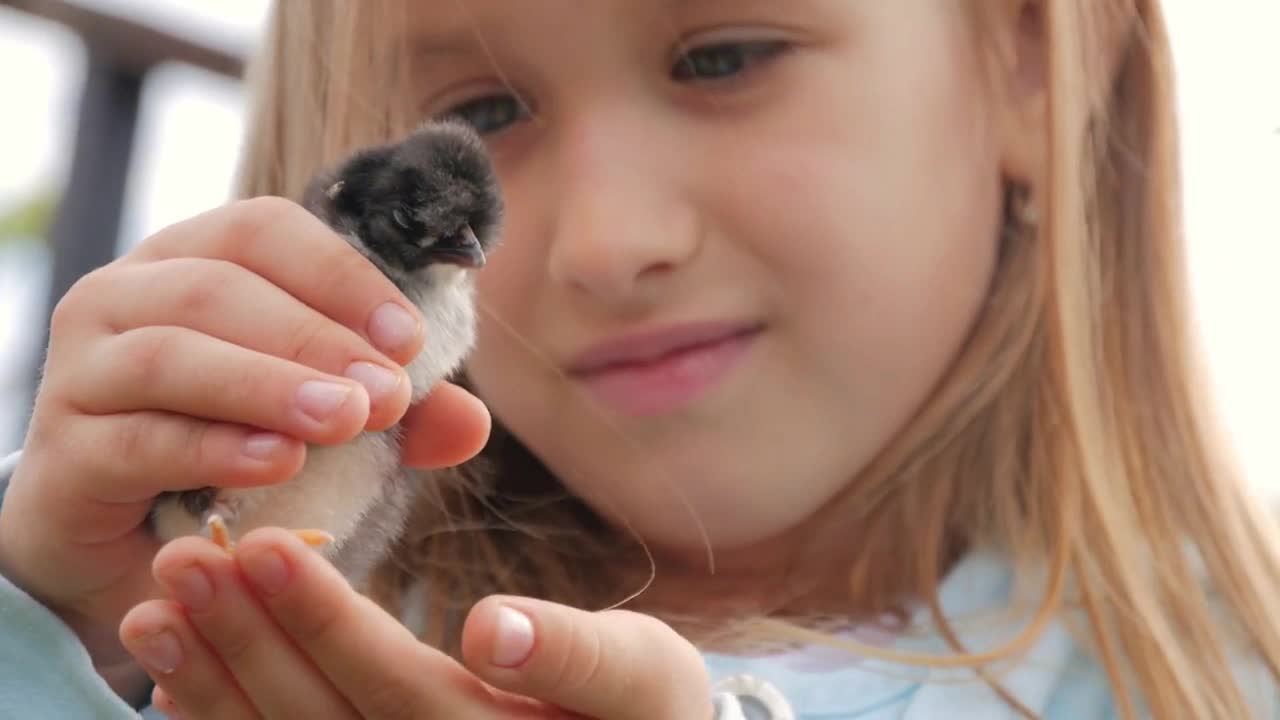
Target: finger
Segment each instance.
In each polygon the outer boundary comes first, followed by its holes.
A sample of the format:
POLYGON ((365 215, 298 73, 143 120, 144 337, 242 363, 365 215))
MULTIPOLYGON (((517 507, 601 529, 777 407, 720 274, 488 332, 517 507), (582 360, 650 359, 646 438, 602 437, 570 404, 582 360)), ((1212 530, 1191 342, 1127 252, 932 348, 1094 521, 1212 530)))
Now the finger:
POLYGON ((176 703, 159 685, 154 685, 151 696, 151 707, 164 714, 168 720, 183 720, 183 716, 176 703))
POLYGON ((467 667, 495 687, 529 696, 592 717, 606 717, 612 720, 645 720, 652 717, 705 719, 713 715, 711 687, 703 660, 693 647, 665 624, 649 616, 625 611, 590 612, 527 598, 491 596, 474 606, 463 629, 462 652, 467 667))
MULTIPOLYGON (((64 422, 57 441, 61 447, 74 448, 76 452, 64 452, 66 466, 61 469, 71 491, 52 495, 44 516, 46 523, 68 539, 80 544, 99 545, 120 539, 124 533, 136 531, 150 510, 154 497, 161 492, 213 486, 248 487, 283 481, 299 471, 307 453, 302 443, 287 436, 165 413, 138 412, 115 415, 74 415, 64 422)), ((147 548, 148 556, 156 549, 147 548)))
POLYGON ((405 717, 405 708, 415 708, 417 717, 488 717, 494 701, 491 691, 452 659, 420 642, 410 631, 366 597, 358 594, 334 567, 288 532, 275 528, 265 528, 251 532, 238 543, 235 560, 276 622, 366 719, 405 717))
POLYGON ((122 266, 117 272, 120 287, 146 287, 148 292, 111 292, 101 299, 101 321, 116 334, 147 326, 182 326, 242 347, 305 365, 330 374, 350 377, 365 384, 372 406, 369 428, 384 429, 398 420, 409 403, 410 389, 405 370, 371 345, 357 333, 313 309, 253 272, 230 262, 200 258, 178 258, 156 262, 122 266))
POLYGON ((402 443, 403 460, 406 465, 424 469, 433 469, 458 465, 479 453, 487 441, 491 428, 491 417, 485 405, 471 393, 453 383, 441 382, 423 400, 411 407, 402 420, 404 439, 402 443))
POLYGON ((125 616, 120 626, 120 640, 172 703, 183 710, 186 718, 205 720, 229 720, 259 716, 231 674, 199 636, 186 618, 181 607, 169 600, 151 600, 134 607, 125 616))
POLYGON ((188 329, 176 327, 149 327, 132 330, 104 341, 95 360, 95 371, 70 380, 78 386, 69 396, 79 398, 77 411, 100 415, 149 410, 156 410, 266 429, 312 443, 331 444, 348 440, 364 428, 368 415, 368 395, 360 384, 350 379, 329 375, 290 361, 251 351, 188 329))
POLYGON ((401 365, 406 364, 419 352, 426 332, 420 313, 384 274, 319 219, 296 203, 281 198, 263 197, 236 202, 167 227, 145 241, 131 255, 139 261, 184 257, 200 257, 225 260, 249 269, 322 314, 361 334, 380 350, 401 365))
POLYGON ((304 443, 284 435, 226 423, 210 422, 172 413, 142 411, 108 415, 80 415, 71 417, 63 426, 63 443, 76 448, 77 472, 72 477, 84 489, 77 496, 99 503, 123 503, 147 501, 162 491, 184 490, 210 486, 243 487, 266 485, 289 478, 302 467, 306 452, 304 443))
POLYGON ((161 549, 154 562, 156 578, 184 608, 191 624, 229 671, 252 704, 267 717, 353 718, 356 714, 342 696, 300 652, 264 610, 242 581, 234 560, 205 538, 180 538, 161 549))

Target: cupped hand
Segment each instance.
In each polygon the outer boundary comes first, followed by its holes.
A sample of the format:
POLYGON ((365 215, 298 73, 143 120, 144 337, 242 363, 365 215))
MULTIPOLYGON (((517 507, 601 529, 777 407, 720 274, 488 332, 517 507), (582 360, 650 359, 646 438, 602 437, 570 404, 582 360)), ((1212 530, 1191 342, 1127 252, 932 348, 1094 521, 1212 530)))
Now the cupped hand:
MULTIPOLYGON (((302 465, 308 443, 335 445, 365 430, 382 430, 405 417, 411 392, 404 367, 431 339, 431 332, 412 303, 370 262, 304 208, 285 199, 264 197, 232 203, 165 228, 114 262, 85 276, 61 299, 52 317, 50 343, 24 451, 0 509, 0 573, 58 614, 77 633, 108 682, 126 697, 142 677, 116 638, 120 620, 128 609, 157 592, 149 569, 158 545, 144 521, 157 493, 208 486, 251 487, 287 481, 302 465), (346 399, 335 407, 320 408, 315 401, 336 384, 346 399)), ((488 431, 488 415, 475 398, 446 383, 409 413, 405 461, 421 467, 454 464, 477 452, 488 431)))
POLYGON ((346 441, 363 429, 389 426, 404 414, 410 394, 402 366, 420 350, 427 332, 418 313, 391 282, 336 234, 298 205, 276 198, 259 198, 225 206, 165 228, 116 261, 85 276, 60 300, 51 322, 50 346, 25 448, 0 513, 0 566, 8 577, 60 614, 112 620, 110 627, 150 589, 149 562, 157 547, 143 524, 155 494, 210 485, 244 487, 284 481, 301 467, 307 443, 329 444, 346 441), (308 410, 307 399, 331 384, 347 389, 346 401, 321 418, 308 410), (391 379, 380 394, 364 387, 376 367, 391 379))
POLYGON ((600 720, 706 720, 712 716, 711 695, 705 668, 697 651, 664 623, 626 611, 588 612, 528 598, 493 596, 477 604, 468 617, 463 632, 463 664, 424 644, 384 610, 354 589, 328 562, 283 529, 267 528, 247 534, 232 557, 202 538, 181 538, 166 546, 156 558, 154 573, 172 598, 142 603, 121 623, 120 638, 155 680, 154 705, 187 720, 258 717, 394 720, 448 718, 596 718, 600 720))

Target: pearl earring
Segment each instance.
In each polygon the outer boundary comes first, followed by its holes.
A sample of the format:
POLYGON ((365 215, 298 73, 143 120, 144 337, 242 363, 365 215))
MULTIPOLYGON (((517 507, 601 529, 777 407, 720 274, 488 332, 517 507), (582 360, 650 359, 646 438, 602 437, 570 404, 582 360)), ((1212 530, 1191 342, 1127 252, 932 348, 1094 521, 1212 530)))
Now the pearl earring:
POLYGON ((1019 183, 1011 183, 1007 191, 1007 221, 1014 232, 1034 232, 1038 227, 1041 221, 1039 209, 1031 196, 1031 189, 1026 185, 1019 183))
POLYGON ((1038 206, 1029 198, 1020 204, 1017 210, 1020 222, 1025 226, 1033 229, 1038 227, 1040 223, 1040 215, 1038 206))

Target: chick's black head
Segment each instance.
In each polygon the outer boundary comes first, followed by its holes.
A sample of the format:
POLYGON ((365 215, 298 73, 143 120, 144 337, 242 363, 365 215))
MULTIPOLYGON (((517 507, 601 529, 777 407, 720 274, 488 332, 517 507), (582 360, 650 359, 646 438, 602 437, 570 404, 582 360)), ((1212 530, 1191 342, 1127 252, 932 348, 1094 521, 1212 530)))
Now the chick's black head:
POLYGON ((420 128, 401 142, 364 150, 341 165, 324 188, 331 214, 354 232, 366 247, 389 265, 409 273, 442 263, 474 268, 484 264, 486 253, 494 246, 502 207, 496 176, 484 143, 469 126, 454 122, 433 122, 420 128))

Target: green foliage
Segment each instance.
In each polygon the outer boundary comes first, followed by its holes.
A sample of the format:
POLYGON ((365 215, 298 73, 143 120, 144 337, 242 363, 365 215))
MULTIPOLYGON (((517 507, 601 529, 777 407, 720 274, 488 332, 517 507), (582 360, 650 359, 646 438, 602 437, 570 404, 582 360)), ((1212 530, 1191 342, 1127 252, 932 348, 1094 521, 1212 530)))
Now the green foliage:
POLYGON ((46 238, 58 201, 57 193, 48 191, 38 193, 6 211, 0 214, 0 245, 16 241, 27 241, 46 238))

